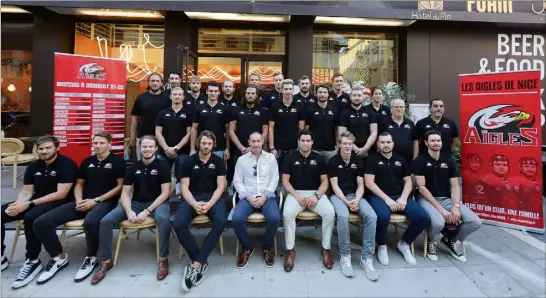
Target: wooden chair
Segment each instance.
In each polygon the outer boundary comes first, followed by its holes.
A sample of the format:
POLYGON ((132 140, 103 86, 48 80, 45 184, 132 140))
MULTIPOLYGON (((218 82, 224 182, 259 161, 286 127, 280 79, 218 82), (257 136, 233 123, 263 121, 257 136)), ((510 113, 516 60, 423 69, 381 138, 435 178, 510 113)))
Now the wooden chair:
MULTIPOLYGON (((424 232, 424 250, 423 248, 424 257, 426 258, 428 254, 427 255, 428 237, 428 229, 425 229, 424 232)), ((467 257, 466 256, 466 249, 463 242, 461 241, 462 250, 463 252, 463 256, 467 257)))
MULTIPOLYGON (((121 241, 129 238, 129 236, 136 233, 137 235, 137 241, 140 236, 140 232, 143 230, 148 230, 155 234, 156 242, 156 256, 158 264, 159 262, 159 233, 155 231, 158 231, 159 226, 155 219, 149 216, 143 223, 137 224, 133 224, 126 220, 122 221, 120 225, 119 234, 114 254, 114 267, 117 263, 117 259, 119 255, 120 245, 121 247, 121 241), (126 230, 135 230, 128 233, 126 230)), ((174 189, 176 180, 172 177, 169 189, 169 194, 171 195, 174 189)))
MULTIPOLYGON (((398 232, 398 223, 404 223, 409 222, 406 216, 402 215, 403 214, 392 213, 391 216, 389 223, 394 225, 396 235, 398 232)), ((415 256, 415 252, 414 245, 412 242, 411 245, 410 244, 412 254, 415 256)))
POLYGON ((19 237, 22 236, 24 236, 24 221, 22 220, 17 220, 16 222, 17 226, 15 232, 15 234, 12 245, 8 260, 10 261, 8 262, 12 262, 13 257, 19 237))
MULTIPOLYGON (((266 219, 264 215, 260 212, 254 212, 248 217, 247 222, 248 224, 255 225, 262 225, 266 223, 266 219)), ((233 206, 233 210, 235 210, 237 198, 237 192, 234 192, 233 199, 232 198, 233 206)), ((278 255, 277 241, 277 237, 275 235, 274 242, 274 249, 275 255, 278 255)), ((281 207, 283 202, 283 198, 282 191, 279 196, 279 211, 281 207)), ((238 257, 239 249, 239 245, 240 243, 238 237, 236 247, 235 256, 238 257)))
POLYGON ((33 154, 21 154, 24 150, 25 147, 23 142, 17 139, 13 138, 0 138, 1 146, 1 157, 2 157, 0 161, 2 165, 13 165, 13 189, 16 189, 17 179, 17 168, 18 164, 27 163, 38 159, 36 146, 33 147, 33 154))
POLYGON ((76 220, 68 222, 64 224, 63 229, 61 236, 61 243, 63 243, 66 239, 74 237, 84 233, 84 219, 78 219, 80 220, 76 220), (77 231, 77 232, 69 234, 67 234, 67 231, 71 231, 72 230, 77 231))
MULTIPOLYGON (((197 215, 190 223, 190 228, 195 227, 206 226, 212 223, 212 220, 206 215, 197 215)), ((218 242, 220 251, 220 254, 222 255, 224 254, 223 239, 223 235, 221 235, 218 242)), ((181 244, 179 248, 178 259, 181 259, 183 255, 183 248, 181 244)))

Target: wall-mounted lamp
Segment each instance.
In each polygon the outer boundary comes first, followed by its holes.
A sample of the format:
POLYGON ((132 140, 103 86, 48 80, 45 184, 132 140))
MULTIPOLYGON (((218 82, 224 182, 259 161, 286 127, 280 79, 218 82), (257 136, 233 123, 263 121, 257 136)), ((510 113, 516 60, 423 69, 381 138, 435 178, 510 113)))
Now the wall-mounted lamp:
POLYGON ((32 88, 33 87, 29 86, 28 91, 31 92, 32 92, 32 88))
POLYGON ((14 84, 12 80, 11 83, 8 85, 7 90, 11 92, 13 92, 17 89, 16 88, 14 84))

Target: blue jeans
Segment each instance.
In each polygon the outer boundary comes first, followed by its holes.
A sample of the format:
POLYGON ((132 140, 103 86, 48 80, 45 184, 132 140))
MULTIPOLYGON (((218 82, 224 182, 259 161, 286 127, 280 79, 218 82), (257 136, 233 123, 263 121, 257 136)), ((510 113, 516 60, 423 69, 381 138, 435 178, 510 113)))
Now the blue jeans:
POLYGON ((176 156, 176 158, 172 159, 169 158, 161 154, 158 154, 157 157, 160 160, 166 162, 170 170, 171 168, 172 170, 173 163, 175 166, 175 171, 174 173, 176 174, 183 163, 189 156, 188 154, 181 154, 176 156))
POLYGON ((263 246, 261 247, 265 250, 269 250, 273 248, 276 233, 280 224, 280 213, 277 200, 274 198, 269 198, 262 207, 261 209, 255 209, 248 200, 242 200, 237 203, 232 218, 232 225, 235 232, 241 243, 242 248, 247 251, 252 249, 252 243, 248 235, 248 231, 246 225, 246 221, 251 214, 257 211, 261 212, 264 216, 266 220, 266 228, 263 246))
MULTIPOLYGON (((430 225, 430 218, 426 211, 410 196, 407 200, 406 206, 402 213, 402 214, 406 216, 410 222, 408 227, 402 237, 402 240, 408 244, 411 244, 420 233, 430 225)), ((377 245, 387 245, 387 235, 389 223, 391 215, 391 210, 385 202, 384 200, 376 196, 373 196, 368 200, 377 215, 377 224, 376 239, 377 245)), ((398 198, 393 198, 391 199, 395 200, 398 198)))
MULTIPOLYGON (((206 215, 212 220, 212 227, 205 240, 201 249, 198 246, 195 237, 189 230, 191 221, 197 216, 196 210, 183 199, 182 199, 174 217, 173 226, 174 230, 181 245, 183 246, 191 260, 204 264, 208 258, 222 234, 225 225, 227 221, 226 203, 224 197, 221 197, 209 210, 206 215)), ((210 194, 198 195, 194 198, 199 202, 208 202, 212 195, 210 194)))

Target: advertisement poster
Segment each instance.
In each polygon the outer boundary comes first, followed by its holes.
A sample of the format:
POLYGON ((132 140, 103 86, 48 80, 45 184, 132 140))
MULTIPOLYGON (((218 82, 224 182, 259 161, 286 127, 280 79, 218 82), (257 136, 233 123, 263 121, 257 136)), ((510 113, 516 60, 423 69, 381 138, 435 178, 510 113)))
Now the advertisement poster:
POLYGON ((540 71, 522 71, 463 75, 459 76, 462 158, 463 203, 475 212, 484 221, 508 226, 540 231, 544 230, 543 215, 541 149, 542 140, 541 126, 540 71))
POLYGON ((126 74, 125 61, 117 59, 83 56, 55 52, 54 99, 53 134, 60 139, 60 152, 71 158, 79 165, 83 159, 93 154, 91 138, 94 133, 104 130, 113 135, 111 151, 123 157, 124 148, 126 89, 126 74))

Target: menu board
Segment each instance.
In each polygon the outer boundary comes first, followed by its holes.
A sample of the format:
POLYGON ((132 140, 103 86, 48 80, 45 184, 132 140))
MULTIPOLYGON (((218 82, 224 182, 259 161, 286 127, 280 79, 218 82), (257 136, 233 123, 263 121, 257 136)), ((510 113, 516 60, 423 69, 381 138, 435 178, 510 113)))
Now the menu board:
POLYGON ((107 131, 112 135, 111 152, 123 156, 124 148, 125 126, 126 88, 126 64, 124 60, 76 55, 60 53, 55 53, 54 95, 53 134, 60 140, 60 153, 70 157, 79 165, 83 159, 93 154, 92 139, 93 134, 100 131, 107 131))

